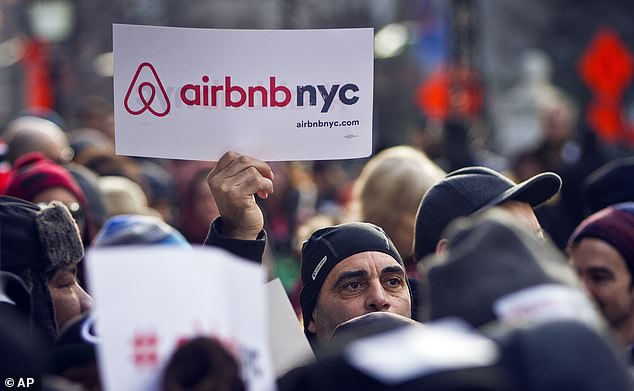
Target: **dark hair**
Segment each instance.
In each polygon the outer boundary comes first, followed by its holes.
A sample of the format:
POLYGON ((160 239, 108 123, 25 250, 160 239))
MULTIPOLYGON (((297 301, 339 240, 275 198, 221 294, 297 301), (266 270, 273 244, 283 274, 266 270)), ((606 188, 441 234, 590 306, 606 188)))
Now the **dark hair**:
POLYGON ((197 337, 180 346, 174 353, 164 371, 162 382, 162 391, 245 391, 245 386, 240 376, 240 368, 235 358, 221 344, 218 340, 207 337, 197 337))

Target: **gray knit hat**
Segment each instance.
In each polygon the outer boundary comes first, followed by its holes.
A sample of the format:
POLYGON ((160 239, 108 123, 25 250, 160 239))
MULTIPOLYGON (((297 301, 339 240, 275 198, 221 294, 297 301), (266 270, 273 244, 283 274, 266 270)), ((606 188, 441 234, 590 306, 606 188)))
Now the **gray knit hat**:
MULTIPOLYGON (((498 318, 496 311, 500 299, 532 287, 571 287, 570 292, 576 299, 584 300, 579 288, 580 284, 573 270, 566 262, 562 254, 549 242, 540 240, 533 234, 513 221, 512 216, 505 211, 493 209, 482 214, 456 221, 445 234, 449 239, 449 248, 444 256, 433 255, 425 261, 430 263, 427 279, 427 296, 431 320, 455 315, 462 318, 474 327, 479 327, 498 318)), ((594 315, 594 308, 586 301, 591 308, 594 315)))

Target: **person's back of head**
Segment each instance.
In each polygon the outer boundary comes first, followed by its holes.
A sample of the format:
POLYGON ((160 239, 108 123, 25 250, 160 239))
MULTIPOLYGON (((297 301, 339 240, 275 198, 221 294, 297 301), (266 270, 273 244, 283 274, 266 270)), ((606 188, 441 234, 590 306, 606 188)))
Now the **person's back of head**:
POLYGON ((422 324, 412 319, 397 314, 385 312, 373 312, 356 317, 340 324, 335 330, 332 338, 328 345, 327 352, 330 355, 342 352, 354 342, 361 339, 372 336, 407 327, 423 327, 422 324))
POLYGON ((106 222, 95 238, 93 245, 95 247, 107 247, 127 245, 172 245, 186 247, 191 247, 186 240, 176 229, 155 216, 135 215, 118 215, 110 218, 106 222))
POLYGON ((582 187, 582 199, 584 203, 584 211, 587 216, 607 207, 613 204, 634 201, 634 157, 625 158, 614 160, 602 166, 589 175, 584 181, 582 187))
POLYGON ((218 340, 207 337, 197 337, 178 347, 169 360, 162 374, 161 390, 166 391, 244 391, 246 388, 240 376, 240 366, 233 355, 229 352, 225 348, 218 340))
POLYGON ((147 196, 142 187, 130 179, 122 176, 111 175, 113 176, 103 176, 98 179, 99 187, 103 195, 106 206, 108 218, 119 215, 126 214, 158 215, 159 213, 149 208, 147 196))
POLYGON ((559 319, 520 327, 501 328, 492 333, 492 338, 501 346, 500 366, 508 370, 517 384, 522 386, 521 390, 540 391, 563 390, 585 391, 602 390, 632 390, 634 385, 623 356, 615 347, 610 336, 583 323, 568 319, 559 319))
POLYGON ((305 367, 299 368, 281 378, 278 384, 280 391, 319 391, 323 390, 368 391, 414 390, 443 391, 503 391, 524 390, 514 382, 510 373, 497 363, 501 352, 494 341, 468 328, 446 324, 436 324, 417 327, 405 326, 397 327, 390 331, 358 339, 346 346, 342 352, 324 357, 305 367))
POLYGON ((115 149, 113 140, 99 130, 91 128, 77 128, 68 132, 69 143, 75 152, 74 159, 76 161, 84 160, 83 155, 92 149, 101 150, 114 153, 115 149))
POLYGON ((413 241, 413 229, 416 213, 421 200, 426 191, 437 182, 443 179, 445 173, 422 152, 408 146, 398 146, 384 150, 375 156, 365 165, 353 187, 353 206, 354 220, 364 221, 375 224, 383 228, 393 241, 404 257, 411 253, 413 241))
POLYGON ((548 240, 540 240, 516 222, 508 212, 496 208, 482 214, 458 220, 450 226, 446 234, 449 239, 449 247, 443 255, 434 255, 426 259, 427 271, 425 298, 423 304, 429 312, 429 318, 433 320, 451 316, 459 317, 474 327, 481 327, 497 321, 520 324, 546 318, 578 318, 598 327, 604 327, 592 304, 581 290, 581 284, 573 270, 559 251, 548 240))
POLYGON ((70 161, 73 156, 73 152, 70 146, 66 135, 60 127, 51 121, 43 118, 32 116, 23 116, 15 119, 7 125, 2 134, 9 148, 7 157, 10 163, 14 163, 18 158, 30 152, 42 152, 50 159, 58 163, 62 163, 70 161))

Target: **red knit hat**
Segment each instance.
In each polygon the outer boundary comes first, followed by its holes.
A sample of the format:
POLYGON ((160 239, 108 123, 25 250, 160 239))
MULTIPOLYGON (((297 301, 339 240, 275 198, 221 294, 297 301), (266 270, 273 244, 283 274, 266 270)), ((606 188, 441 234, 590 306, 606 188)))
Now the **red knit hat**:
POLYGON ((591 215, 581 222, 569 239, 568 246, 571 247, 575 245, 584 238, 593 238, 601 240, 608 243, 618 251, 624 259, 627 267, 631 274, 634 275, 634 202, 626 202, 613 205, 591 215))
POLYGON ((18 159, 15 164, 12 173, 12 177, 4 192, 5 194, 26 200, 31 202, 41 192, 50 188, 59 187, 69 191, 76 197, 81 205, 85 208, 87 204, 86 199, 81 189, 73 177, 67 170, 48 159, 40 152, 34 152, 26 154, 18 159))

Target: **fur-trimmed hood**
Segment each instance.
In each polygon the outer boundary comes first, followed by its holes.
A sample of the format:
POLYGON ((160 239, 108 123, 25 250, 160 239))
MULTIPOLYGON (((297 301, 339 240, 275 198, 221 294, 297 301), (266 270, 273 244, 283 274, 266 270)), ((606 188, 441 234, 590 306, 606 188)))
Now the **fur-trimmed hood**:
POLYGON ((54 307, 47 286, 48 279, 57 268, 71 265, 80 261, 84 253, 83 247, 77 226, 65 206, 55 200, 42 208, 36 204, 8 196, 0 196, 0 269, 15 274, 23 281, 31 296, 31 322, 44 333, 48 340, 52 341, 57 335, 54 307))

